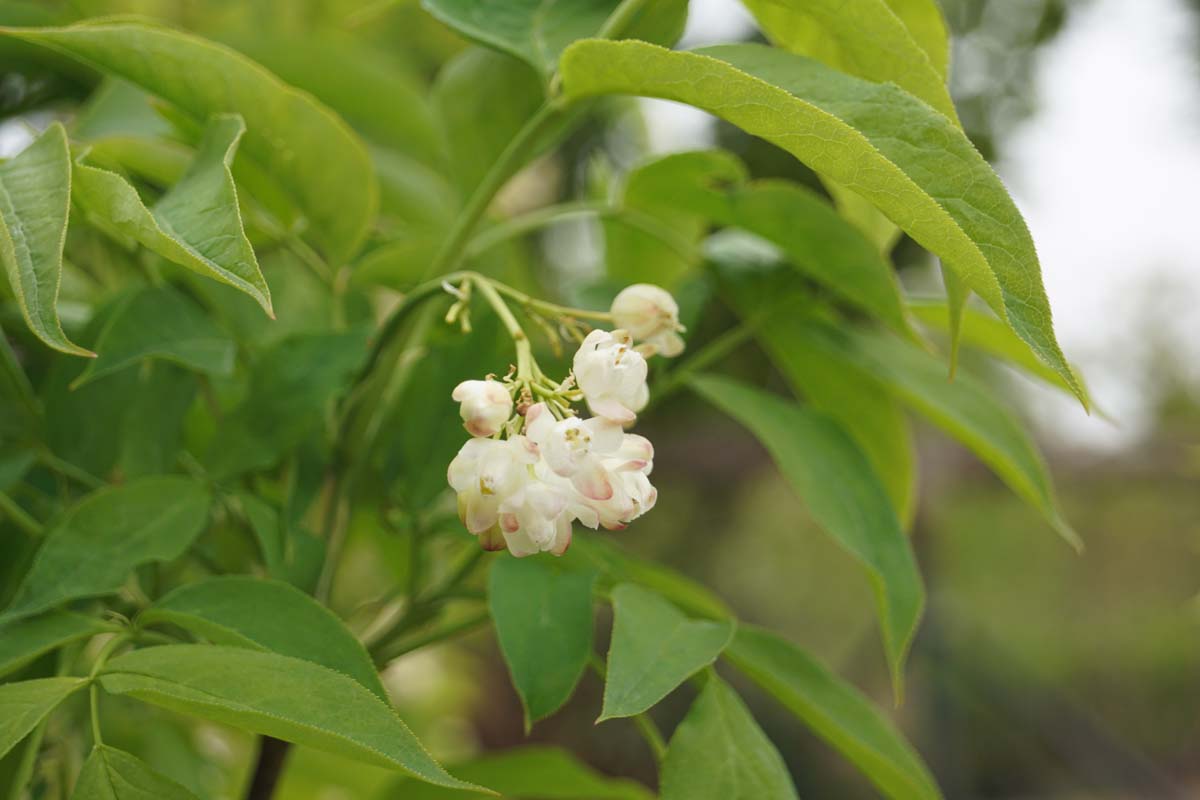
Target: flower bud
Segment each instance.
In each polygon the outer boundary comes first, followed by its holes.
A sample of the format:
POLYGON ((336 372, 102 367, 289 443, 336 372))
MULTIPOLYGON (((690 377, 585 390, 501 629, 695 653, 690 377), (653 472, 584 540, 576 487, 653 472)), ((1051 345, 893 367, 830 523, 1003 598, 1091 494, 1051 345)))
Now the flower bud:
POLYGON ((635 284, 627 287, 616 296, 610 308, 616 328, 628 330, 633 339, 651 346, 655 352, 667 357, 677 356, 684 350, 684 341, 678 334, 686 329, 678 321, 679 308, 673 297, 662 288, 649 284, 635 284))
POLYGON ((505 386, 496 380, 470 380, 460 383, 452 392, 452 399, 461 403, 460 412, 466 430, 476 437, 492 436, 499 431, 512 414, 513 404, 511 396, 505 386))
POLYGON ((650 397, 646 383, 647 365, 644 357, 632 347, 632 339, 627 331, 621 330, 612 331, 594 330, 584 340, 574 357, 573 370, 576 382, 593 414, 624 424, 636 420, 636 412, 644 408, 650 397))

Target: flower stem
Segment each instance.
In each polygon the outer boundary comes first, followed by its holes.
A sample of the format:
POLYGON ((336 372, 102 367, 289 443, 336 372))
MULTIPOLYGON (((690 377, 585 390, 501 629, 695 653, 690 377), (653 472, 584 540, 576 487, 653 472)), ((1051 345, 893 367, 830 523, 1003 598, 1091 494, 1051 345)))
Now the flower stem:
POLYGON ((490 618, 489 612, 483 610, 464 619, 447 624, 407 640, 396 640, 382 644, 376 649, 375 660, 380 666, 415 650, 471 632, 487 622, 490 618))
POLYGON ((665 377, 654 385, 647 410, 683 386, 692 375, 732 352, 754 336, 758 325, 751 321, 747 321, 725 333, 712 341, 665 377))
POLYGON ((100 728, 98 710, 98 686, 96 677, 116 649, 129 640, 131 634, 123 632, 115 635, 103 646, 98 655, 89 674, 89 704, 92 732, 95 746, 103 744, 103 740, 100 728))
POLYGON ((531 345, 527 336, 503 299, 492 281, 481 275, 471 273, 472 281, 480 293, 493 309, 514 341, 518 361, 517 366, 517 380, 522 381, 531 381, 536 377, 531 345))
POLYGON ((39 461, 47 468, 73 480, 90 489, 99 489, 107 485, 104 481, 88 472, 60 458, 46 448, 38 452, 37 456, 39 461))
POLYGON ((35 539, 41 538, 44 532, 43 526, 23 509, 17 502, 4 492, 0 492, 0 513, 8 517, 22 532, 35 539))
POLYGON ((493 164, 472 194, 427 272, 431 276, 447 271, 459 262, 468 239, 494 197, 504 185, 526 162, 530 153, 545 134, 566 117, 567 106, 547 100, 516 134, 493 164))

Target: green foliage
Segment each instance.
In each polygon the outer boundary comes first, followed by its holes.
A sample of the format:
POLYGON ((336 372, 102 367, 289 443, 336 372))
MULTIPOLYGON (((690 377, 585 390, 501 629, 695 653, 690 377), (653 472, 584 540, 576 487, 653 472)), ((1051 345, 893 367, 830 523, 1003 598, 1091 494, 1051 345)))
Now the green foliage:
POLYGON ((612 639, 609 649, 603 707, 599 720, 635 715, 653 706, 685 680, 703 668, 712 664, 731 640, 735 626, 728 620, 719 622, 691 620, 662 598, 633 584, 620 584, 612 592, 614 620, 612 639))
POLYGON ((90 362, 72 384, 73 389, 145 359, 163 359, 211 376, 228 377, 233 372, 236 343, 226 334, 192 301, 169 285, 136 290, 115 309, 97 339, 98 357, 90 362))
POLYGON ((814 58, 852 75, 881 83, 891 81, 955 121, 957 117, 946 84, 947 41, 942 27, 940 43, 927 50, 909 25, 918 28, 922 37, 931 37, 933 27, 940 23, 940 13, 934 0, 900 3, 883 0, 854 0, 850 2, 780 2, 776 0, 747 0, 746 5, 751 9, 762 28, 777 45, 789 51, 814 58), (903 18, 896 5, 909 5, 903 18))
POLYGON ((58 525, 48 533, 14 599, 0 617, 1 622, 27 617, 74 599, 109 594, 120 589, 132 569, 143 564, 171 560, 180 557, 206 526, 211 497, 202 485, 183 477, 156 476, 141 479, 123 486, 97 490, 71 509, 58 525))
POLYGON ((52 711, 69 696, 86 685, 87 681, 83 678, 58 677, 36 679, 0 685, 0 758, 7 753, 28 734, 52 711))
POLYGON ((742 627, 727 652, 730 661, 780 701, 799 718, 861 768, 883 793, 892 798, 939 799, 941 794, 925 766, 896 729, 855 689, 838 678, 800 649, 768 631, 751 627, 742 627))
POLYGON ((119 175, 77 161, 71 196, 100 227, 136 242, 178 264, 234 286, 254 298, 269 315, 273 315, 269 290, 261 273, 252 247, 243 230, 231 168, 239 139, 245 133, 245 125, 237 115, 215 115, 207 127, 190 168, 150 210, 144 206, 135 189, 119 175))
POLYGON ((714 675, 710 675, 699 697, 672 737, 662 773, 661 797, 665 800, 753 800, 760 798, 796 799, 797 794, 779 752, 759 727, 743 702, 730 687, 714 675))
POLYGON ((388 698, 374 667, 361 644, 330 611, 299 590, 285 583, 244 576, 224 576, 182 586, 168 594, 140 615, 141 624, 168 623, 179 626, 215 643, 269 651, 314 662, 351 677, 386 703, 388 698))
POLYGON ((866 458, 840 427, 827 416, 788 404, 785 400, 726 378, 707 376, 693 378, 690 385, 707 399, 748 427, 769 451, 783 473, 807 505, 814 519, 866 568, 876 594, 884 643, 897 697, 902 697, 903 663, 922 611, 925 595, 912 551, 882 486, 866 458))
POLYGON ((690 53, 674 52, 637 42, 616 43, 590 40, 572 45, 564 54, 562 72, 567 96, 581 97, 620 92, 659 97, 698 106, 784 148, 819 173, 868 199, 918 242, 942 258, 1053 368, 1071 384, 1074 380, 1054 338, 1036 254, 1024 222, 993 171, 953 123, 895 87, 855 79, 798 56, 756 45, 721 46, 690 53), (923 147, 925 141, 938 141, 938 148, 923 147))
MULTIPOLYGON (((446 468, 468 436, 451 394, 463 380, 508 378, 516 414, 486 447, 533 433, 521 417, 540 399, 559 418, 598 398, 571 369, 571 354, 590 328, 622 328, 607 301, 626 284, 653 282, 676 292, 690 351, 681 365, 653 355, 644 418, 680 423, 653 473, 655 483, 704 450, 713 412, 732 417, 760 441, 815 522, 868 573, 896 697, 925 597, 908 535, 918 490, 911 411, 953 435, 1074 543, 1040 454, 999 391, 955 366, 960 341, 1090 402, 1056 343, 1033 243, 1008 192, 962 131, 947 89, 950 42, 934 0, 746 0, 772 46, 740 44, 673 52, 688 13, 686 0, 424 0, 420 5, 316 3, 282 16, 251 3, 145 4, 168 24, 76 17, 105 3, 75 3, 61 13, 1 8, 0 27, 0 63, 46 75, 0 111, 43 131, 0 167, 0 251, 11 291, 0 297, 0 603, 0 796, 45 797, 49 774, 85 798, 186 798, 217 791, 236 796, 247 758, 218 764, 195 749, 197 719, 390 771, 336 788, 357 794, 374 779, 390 798, 461 798, 491 789, 526 800, 649 800, 642 784, 600 774, 563 749, 531 746, 470 757, 451 777, 392 708, 379 671, 396 658, 490 624, 529 728, 569 704, 589 663, 604 680, 603 699, 582 713, 642 733, 658 765, 662 800, 796 798, 783 758, 714 665, 722 657, 853 763, 888 798, 937 800, 935 780, 888 716, 803 649, 768 631, 743 625, 715 591, 640 552, 662 552, 652 527, 621 534, 584 530, 582 522, 620 530, 660 500, 648 482, 652 448, 633 438, 572 474, 527 439, 511 462, 490 459, 458 501, 460 519, 492 503, 495 526, 476 535, 492 550, 534 513, 581 522, 563 559, 477 554, 456 521, 446 468), (645 159, 637 149, 637 106, 613 95, 663 97, 712 113, 801 161, 803 182, 764 176, 754 157, 713 149, 645 159), (565 219, 598 219, 605 274, 583 279, 555 251, 517 240, 565 219), (910 298, 889 256, 902 230, 944 264, 946 301, 910 298), (700 691, 674 732, 658 733, 655 706, 693 695, 700 691), (611 606, 614 627, 603 667, 594 641, 596 602, 611 606), (543 489, 495 497, 496 481, 513 476, 543 489), (922 335, 950 341, 949 367, 922 335), (673 401, 685 386, 709 402, 673 401), (974 292, 995 314, 970 306, 974 292)), ((465 714, 434 688, 390 682, 405 717, 444 754, 470 756, 452 734, 465 714)), ((679 533, 697 550, 746 533, 722 528, 719 516, 679 533)), ((688 502, 678 478, 666 477, 662 506, 688 502)), ((467 672, 457 652, 432 667, 438 678, 467 672)), ((583 691, 547 730, 593 701, 583 691)), ((670 300, 646 324, 676 325, 670 300)), ((599 447, 600 425, 568 446, 599 447)))
POLYGON ((626 204, 632 192, 638 206, 663 214, 686 214, 692 218, 748 231, 775 244, 787 258, 787 263, 857 307, 880 319, 901 333, 909 333, 910 327, 893 270, 874 246, 810 190, 795 184, 779 181, 746 182, 744 165, 720 150, 673 154, 643 165, 632 173, 626 193, 626 204))
POLYGON ((89 638, 103 632, 114 632, 117 628, 98 619, 80 614, 62 611, 52 611, 41 615, 9 623, 0 627, 0 676, 11 673, 45 653, 79 640, 89 638))
MULTIPOLYGON (((573 41, 597 34, 619 4, 617 0, 517 0, 501 3, 466 0, 423 0, 422 5, 436 17, 466 36, 524 61, 545 78, 549 78, 555 71, 560 54, 573 41)), ((688 4, 679 0, 665 0, 638 11, 627 25, 631 37, 653 42, 672 43, 681 35, 688 4)))
POLYGON ((103 745, 96 745, 82 768, 72 798, 78 800, 194 800, 195 795, 170 779, 157 773, 141 760, 118 749, 103 745))
POLYGON ((63 332, 57 309, 62 267, 62 257, 67 225, 70 189, 70 163, 65 132, 60 124, 53 124, 35 142, 16 157, 0 165, 0 252, 11 288, 17 299, 26 322, 42 341, 60 351, 78 355, 92 355, 88 351, 70 342, 63 332))
POLYGON ((107 21, 65 28, 7 29, 4 33, 38 44, 43 44, 139 86, 176 107, 186 117, 199 124, 217 112, 239 113, 246 123, 245 152, 259 168, 280 182, 308 221, 315 241, 335 263, 350 258, 360 247, 376 209, 378 190, 365 146, 343 121, 311 97, 279 81, 275 76, 228 48, 165 28, 125 22, 107 21))
MULTIPOLYGON (((505 797, 517 800, 651 800, 652 794, 635 782, 604 776, 579 761, 566 751, 551 747, 529 746, 502 751, 458 766, 454 770, 465 779, 493 787, 505 797)), ((478 797, 477 793, 403 780, 381 796, 380 800, 465 800, 478 797)))
POLYGON ((168 645, 132 651, 111 661, 99 674, 100 685, 109 693, 128 696, 169 709, 354 758, 371 764, 406 771, 430 782, 454 788, 474 788, 450 776, 436 763, 391 708, 353 679, 317 664, 273 653, 213 645, 168 645), (321 697, 321 704, 312 704, 311 697, 321 697))
POLYGON ((504 559, 495 564, 491 572, 488 591, 489 607, 500 646, 525 711, 526 728, 559 709, 572 694, 586 667, 592 648, 592 599, 594 574, 559 572, 539 561, 504 559))

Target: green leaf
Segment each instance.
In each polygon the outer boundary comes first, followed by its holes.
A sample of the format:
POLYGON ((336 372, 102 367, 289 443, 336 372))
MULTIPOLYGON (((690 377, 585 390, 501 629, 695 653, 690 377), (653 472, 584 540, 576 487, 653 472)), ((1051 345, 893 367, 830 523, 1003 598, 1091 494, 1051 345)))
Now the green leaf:
MULTIPOLYGON (((469 47, 446 63, 439 72, 432 90, 432 102, 441 126, 450 169, 460 193, 465 196, 473 190, 516 133, 536 111, 543 101, 543 89, 537 74, 524 63, 507 55, 478 47, 469 47)), ((547 139, 539 143, 538 151, 551 141, 547 139)))
MULTIPOLYGON (((998 319, 968 304, 962 311, 959 332, 962 341, 969 346, 1009 363, 1040 379, 1069 393, 1074 391, 1059 374, 1045 365, 1028 346, 998 319)), ((918 300, 909 302, 910 313, 920 322, 942 332, 950 334, 953 327, 953 315, 947 303, 939 300, 918 300)), ((1078 370, 1074 370, 1078 384, 1084 392, 1084 402, 1087 407, 1094 408, 1094 403, 1078 370)))
MULTIPOLYGON (((493 787, 505 797, 523 800, 653 800, 653 795, 642 786, 630 780, 610 777, 597 772, 564 750, 545 746, 527 746, 484 755, 476 760, 455 767, 455 771, 466 780, 493 787)), ((380 800, 391 798, 398 800, 469 800, 478 796, 464 791, 447 789, 402 779, 380 796, 380 800)))
MULTIPOLYGON (((752 232, 777 245, 792 266, 859 308, 875 316, 897 332, 909 336, 914 335, 901 299, 899 287, 893 270, 874 245, 808 188, 780 181, 760 181, 744 188, 727 190, 710 212, 717 221, 752 232)), ((688 202, 699 199, 698 195, 690 193, 688 202)))
POLYGON ((134 568, 145 563, 172 560, 179 557, 207 526, 210 497, 205 487, 186 477, 157 476, 139 479, 125 485, 97 490, 75 505, 47 535, 9 608, 0 617, 1 622, 30 616, 73 599, 103 595, 118 591, 134 568))
POLYGON ((130 754, 107 745, 96 745, 80 772, 72 796, 72 800, 196 800, 196 795, 174 781, 156 772, 146 763, 130 754))
POLYGON ((165 359, 204 374, 226 377, 232 374, 236 349, 234 341, 211 321, 207 314, 185 295, 168 285, 138 289, 126 299, 107 321, 95 344, 98 355, 71 384, 73 388, 147 358, 165 359))
POLYGON ((805 502, 814 520, 866 568, 876 595, 884 645, 897 697, 902 697, 903 662, 920 617, 924 600, 922 583, 908 539, 903 532, 882 485, 864 455, 843 430, 826 415, 801 408, 778 397, 723 377, 699 376, 692 379, 690 385, 704 397, 751 430, 771 454, 780 470, 805 502))
POLYGON ((256 300, 269 315, 273 316, 270 293, 242 224, 236 187, 230 170, 239 141, 246 130, 241 117, 222 113, 211 118, 188 171, 155 205, 152 211, 144 205, 136 190, 118 174, 76 160, 73 198, 99 227, 136 242, 175 263, 242 290, 256 300))
POLYGON ((185 419, 196 398, 199 388, 195 375, 171 363, 159 362, 138 370, 136 391, 126 411, 122 426, 121 447, 118 463, 120 474, 127 479, 167 473, 177 464, 177 459, 182 448, 185 419))
POLYGON ((697 151, 669 155, 642 165, 629 176, 629 188, 638 210, 652 213, 678 231, 687 216, 747 230, 777 245, 794 268, 905 335, 913 335, 893 269, 876 248, 861 232, 841 218, 827 202, 805 187, 778 180, 745 182, 746 168, 733 156, 722 151, 697 151))
MULTIPOLYGON (((17 436, 37 428, 42 412, 32 385, 22 366, 21 362, 4 332, 0 328, 0 401, 4 402, 3 412, 0 416, 0 434, 11 434, 17 436)), ((19 475, 24 472, 24 468, 15 471, 11 464, 8 470, 0 466, 0 475, 9 475, 11 470, 19 475)), ((4 478, 0 478, 0 488, 8 488, 4 478)))
POLYGON ((239 492, 236 497, 251 530, 257 542, 261 556, 269 574, 273 577, 280 577, 280 573, 287 559, 288 544, 283 523, 277 510, 255 495, 248 492, 239 492))
POLYGON ((945 18, 937 0, 885 0, 890 9, 904 22, 914 40, 919 44, 940 76, 945 80, 948 76, 950 64, 950 41, 945 18))
POLYGON ((632 584, 621 584, 612 591, 614 622, 608 658, 602 711, 598 721, 639 714, 656 704, 683 682, 703 668, 712 664, 732 639, 735 624, 730 620, 720 622, 690 619, 670 603, 654 593, 632 584))
MULTIPOLYGON (((959 347, 963 317, 970 294, 970 290, 962 281, 959 276, 943 264, 941 268, 947 299, 948 319, 948 332, 950 341, 949 374, 952 379, 957 370, 959 347)), ((1086 405, 1087 401, 1080 397, 1086 405)))
POLYGON ((66 135, 61 123, 54 122, 30 145, 15 157, 0 163, 0 255, 14 295, 30 330, 47 345, 62 352, 74 355, 91 356, 91 352, 72 343, 63 332, 58 315, 57 306, 70 201, 71 167, 66 135))
MULTIPOLYGON (((422 0, 422 6, 442 22, 469 38, 523 60, 547 80, 556 70, 560 54, 573 41, 597 34, 609 16, 619 6, 619 0, 506 0, 502 3, 491 0, 422 0)), ((672 45, 682 33, 687 11, 687 0, 660 0, 641 9, 627 26, 629 36, 672 45)))
POLYGON ((366 236, 375 213, 378 191, 368 152, 359 138, 340 118, 309 95, 292 88, 249 59, 221 45, 167 28, 121 21, 99 21, 58 28, 3 29, 3 33, 66 53, 111 75, 125 79, 166 100, 198 122, 223 111, 240 114, 246 122, 245 155, 291 193, 306 217, 311 235, 332 263, 342 264, 356 252, 366 236))
POLYGON ((499 558, 491 569, 488 594, 489 606, 502 652, 525 711, 526 728, 559 709, 572 694, 583 673, 591 653, 593 632, 592 591, 595 574, 559 572, 539 558, 516 559, 499 558))
POLYGON ((367 330, 357 329, 343 333, 326 333, 294 336, 281 342, 266 352, 254 366, 246 399, 228 414, 210 444, 205 460, 214 477, 226 477, 250 470, 270 467, 322 424, 327 403, 348 385, 366 354, 367 330))
POLYGON ((478 789, 449 775, 437 764, 394 711, 355 680, 312 662, 267 652, 213 645, 168 645, 135 650, 111 660, 98 676, 103 688, 110 693, 130 696, 168 709, 338 754, 377 766, 403 770, 423 780, 453 788, 478 789))
POLYGON ((670 51, 643 43, 588 40, 574 43, 562 56, 563 92, 568 99, 611 93, 639 94, 687 103, 710 112, 789 151, 823 177, 843 185, 873 203, 920 244, 946 261, 1046 362, 1074 386, 1074 379, 1056 342, 1036 255, 1025 223, 996 175, 954 123, 895 86, 871 83, 838 72, 801 56, 758 45, 721 46, 692 53, 670 51))
POLYGON ((714 674, 672 736, 661 774, 661 800, 794 800, 798 797, 785 764, 778 751, 758 725, 740 697, 714 674))
POLYGON ((70 695, 88 684, 87 678, 69 677, 52 677, 5 684, 0 684, 0 757, 4 756, 40 723, 57 706, 70 695))
POLYGON ((916 460, 911 428, 902 405, 888 393, 879 391, 875 381, 826 351, 812 347, 795 327, 804 324, 785 307, 790 300, 802 301, 794 274, 771 253, 765 253, 759 243, 735 232, 723 231, 707 239, 705 250, 710 263, 717 271, 725 297, 730 299, 740 316, 754 328, 755 336, 795 393, 811 405, 835 418, 859 445, 884 485, 900 520, 907 529, 916 508, 916 460))
POLYGON ((364 647, 331 611, 291 585, 283 582, 246 576, 221 576, 182 586, 170 592, 141 614, 139 619, 145 624, 165 622, 174 624, 218 644, 266 650, 316 663, 351 677, 382 700, 388 702, 387 694, 364 647))
POLYGON ((952 382, 947 379, 944 364, 934 356, 893 337, 866 331, 847 332, 831 324, 811 321, 803 334, 812 347, 816 347, 871 376, 900 400, 958 439, 980 457, 1019 496, 1039 510, 1061 536, 1079 550, 1083 544, 1061 513, 1046 466, 1038 450, 1022 426, 997 398, 994 390, 961 371, 952 382))
POLYGON ((938 800, 942 795, 922 760, 891 722, 858 691, 796 646, 765 630, 747 626, 740 629, 725 655, 738 668, 775 697, 807 725, 855 764, 885 795, 896 800, 938 800))
POLYGON ((10 673, 42 655, 64 645, 102 633, 116 631, 116 627, 99 619, 65 611, 53 611, 36 617, 12 622, 0 627, 0 676, 10 673))
POLYGON ((415 69, 404 63, 404 54, 374 48, 359 38, 334 31, 311 29, 291 34, 261 29, 236 34, 225 41, 269 70, 287 83, 312 94, 339 114, 371 141, 397 149, 425 162, 441 164, 444 154, 423 84, 415 69), (387 97, 389 102, 381 103, 381 97, 387 97))
MULTIPOLYGON (((743 0, 767 35, 776 45, 794 53, 811 57, 849 74, 879 83, 892 82, 957 123, 957 116, 947 88, 945 68, 935 64, 904 21, 890 6, 889 0, 743 0)), ((933 0, 926 0, 926 13, 937 13, 933 0)))
POLYGON ((848 222, 859 230, 877 249, 883 257, 888 257, 900 239, 902 234, 899 228, 870 202, 835 182, 826 179, 821 181, 833 201, 838 213, 848 222))
POLYGON ((622 283, 649 282, 666 287, 673 286, 695 263, 699 254, 697 243, 710 221, 707 204, 697 208, 676 202, 682 197, 688 197, 692 191, 709 192, 724 186, 744 184, 748 174, 745 165, 733 154, 719 149, 676 154, 651 159, 631 170, 625 178, 618 205, 620 214, 604 220, 604 247, 609 276, 622 283), (644 216, 692 252, 687 255, 679 251, 683 248, 669 244, 626 218, 631 214, 644 216))
POLYGON ((71 124, 71 137, 78 141, 91 141, 104 138, 114 137, 143 139, 169 136, 173 133, 170 124, 155 110, 152 97, 135 85, 119 79, 105 78, 88 97, 71 124))

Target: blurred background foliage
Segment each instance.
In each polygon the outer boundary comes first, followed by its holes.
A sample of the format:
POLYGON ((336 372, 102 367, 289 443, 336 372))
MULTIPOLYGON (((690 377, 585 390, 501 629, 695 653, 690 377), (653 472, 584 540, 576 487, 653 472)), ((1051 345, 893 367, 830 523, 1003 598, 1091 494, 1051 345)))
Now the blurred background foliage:
MULTIPOLYGON (((1195 390, 1166 360, 1154 369, 1165 385, 1151 433, 1129 449, 1100 455, 1044 442, 1066 513, 1088 544, 1078 557, 977 461, 930 428, 917 428, 921 486, 913 532, 931 603, 913 651, 908 698, 896 714, 950 798, 1179 798, 1200 795, 1200 408, 1195 390)), ((359 279, 404 285, 407 266, 426 264, 462 196, 538 100, 537 78, 513 59, 469 47, 411 2, 332 0, 73 0, 0 4, 4 24, 31 25, 106 14, 144 14, 231 44, 331 104, 371 142, 393 228, 376 232, 375 248, 362 265, 359 279), (348 76, 364 87, 356 96, 339 91, 348 76)), ((697 401, 676 395, 668 410, 646 416, 643 431, 657 443, 659 509, 622 536, 623 544, 712 585, 744 619, 771 626, 810 649, 888 707, 888 678, 874 628, 870 589, 852 560, 817 531, 762 449, 740 429, 697 401)), ((1039 51, 1058 35, 1084 0, 942 0, 954 38, 952 88, 966 131, 989 159, 1039 104, 1032 83, 1039 51)), ((390 691, 419 736, 448 764, 524 742, 521 710, 490 634, 402 657, 385 675, 390 691)), ((597 194, 648 150, 647 126, 635 101, 606 101, 556 155, 532 165, 499 200, 506 209, 527 208, 583 191, 597 194)), ((230 796, 251 766, 251 737, 178 718, 172 728, 146 722, 164 713, 114 698, 112 740, 214 797, 230 796)), ((565 710, 534 728, 531 741, 560 743, 603 772, 654 780, 649 754, 623 721, 593 727, 602 686, 590 675, 565 710)), ((575 295, 603 269, 602 238, 594 227, 571 224, 497 253, 494 272, 518 284, 541 281, 575 295)), ((786 758, 803 797, 875 797, 869 784, 789 715, 744 686, 756 715, 786 758)), ((87 70, 6 40, 0 53, 0 112, 6 119, 87 96, 96 78, 87 70)), ((366 517, 355 521, 335 606, 353 621, 383 588, 408 575, 404 540, 366 517)), ((293 755, 278 797, 298 800, 405 796, 390 774, 300 748, 293 755)), ((783 175, 817 185, 791 157, 722 124, 715 139, 744 158, 755 177, 783 175)), ((290 266, 267 256, 263 266, 280 305, 325 313, 290 266)), ((919 287, 932 281, 932 266, 920 249, 904 241, 895 255, 906 281, 919 287)), ((761 384, 784 388, 766 360, 747 353, 738 369, 761 384)), ((654 711, 667 730, 682 716, 691 697, 674 696, 654 711)), ((283 333, 248 312, 240 323, 257 330, 263 347, 283 333)), ((1018 393, 1007 374, 978 361, 998 392, 1018 393)), ((704 287, 681 287, 685 307, 704 287)), ((421 450, 391 456, 420 460, 421 450)))

